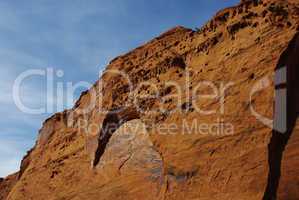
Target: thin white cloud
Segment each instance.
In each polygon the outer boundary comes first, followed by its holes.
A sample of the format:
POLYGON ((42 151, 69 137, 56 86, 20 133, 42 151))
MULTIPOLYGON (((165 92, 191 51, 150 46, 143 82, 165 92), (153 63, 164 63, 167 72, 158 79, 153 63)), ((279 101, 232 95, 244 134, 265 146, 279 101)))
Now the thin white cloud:
POLYGON ((20 164, 21 161, 23 156, 22 153, 24 150, 23 143, 27 141, 17 140, 1 139, 0 142, 0 158, 1 156, 0 163, 0 177, 4 177, 19 170, 20 164))
POLYGON ((0 161, 0 177, 5 177, 18 171, 19 170, 20 162, 22 157, 18 156, 11 158, 9 158, 2 161, 4 162, 0 161))

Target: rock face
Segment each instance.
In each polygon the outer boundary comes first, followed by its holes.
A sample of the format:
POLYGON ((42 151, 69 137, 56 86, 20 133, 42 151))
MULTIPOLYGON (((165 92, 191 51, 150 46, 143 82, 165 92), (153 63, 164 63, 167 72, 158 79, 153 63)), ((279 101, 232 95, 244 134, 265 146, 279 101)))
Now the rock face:
MULTIPOLYGON (((144 197, 144 191, 150 191, 152 195, 158 195, 160 190, 161 184, 163 180, 163 173, 162 175, 163 167, 162 158, 153 145, 146 130, 145 124, 139 119, 128 121, 128 122, 124 124, 114 133, 105 149, 105 153, 102 155, 101 160, 96 167, 97 173, 104 175, 105 180, 114 182, 114 178, 118 177, 117 185, 121 183, 122 187, 127 187, 135 191, 131 195, 129 191, 109 186, 105 194, 101 194, 101 198, 106 199, 117 198, 121 199, 125 197, 129 199, 139 199, 144 197), (132 184, 133 180, 136 184, 132 184)), ((92 198, 97 199, 99 194, 96 193, 92 198)))
POLYGON ((15 174, 13 174, 5 178, 6 179, 1 178, 0 181, 0 199, 6 199, 6 198, 9 193, 11 189, 16 183, 18 180, 18 178, 19 174, 17 173, 15 174))
POLYGON ((297 33, 299 25, 299 0, 243 0, 239 5, 220 11, 204 26, 196 31, 182 27, 176 27, 138 48, 111 61, 98 82, 88 91, 83 93, 73 109, 55 115, 46 121, 40 131, 38 140, 35 146, 23 160, 19 174, 0 181, 1 198, 10 200, 37 199, 114 199, 179 200, 183 199, 224 200, 299 199, 299 133, 296 121, 298 112, 298 65, 299 37, 297 33), (287 88, 286 99, 287 105, 287 130, 274 130, 271 125, 284 114, 278 106, 274 106, 279 100, 280 89, 287 88), (271 78, 286 65, 286 77, 283 83, 274 83, 271 78))

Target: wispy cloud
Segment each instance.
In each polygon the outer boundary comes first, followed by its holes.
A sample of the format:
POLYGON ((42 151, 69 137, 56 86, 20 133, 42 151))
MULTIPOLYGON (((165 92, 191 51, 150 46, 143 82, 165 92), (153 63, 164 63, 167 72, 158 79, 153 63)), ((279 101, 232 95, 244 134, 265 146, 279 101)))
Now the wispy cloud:
POLYGON ((19 168, 23 155, 24 152, 28 146, 28 145, 33 144, 28 140, 23 139, 25 138, 16 138, 5 139, 0 135, 1 138, 0 143, 0 158, 1 156, 0 165, 0 177, 4 177, 19 170, 19 168), (24 145, 24 143, 27 144, 27 145, 24 145))

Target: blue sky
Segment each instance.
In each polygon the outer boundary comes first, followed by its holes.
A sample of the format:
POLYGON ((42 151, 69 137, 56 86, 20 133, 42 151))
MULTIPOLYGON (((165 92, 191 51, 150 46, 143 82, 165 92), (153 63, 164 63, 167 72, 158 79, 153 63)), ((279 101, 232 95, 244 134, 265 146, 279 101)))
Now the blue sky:
MULTIPOLYGON (((220 9, 226 7, 237 4, 238 0, 122 0, 66 0, 62 1, 54 0, 29 0, 25 1, 9 0, 0 1, 0 104, 0 113, 2 117, 0 121, 0 178, 18 170, 20 162, 25 153, 34 145, 38 131, 42 123, 52 113, 35 115, 22 113, 15 104, 12 97, 12 91, 14 80, 23 72, 29 69, 42 69, 51 68, 64 70, 64 76, 60 78, 56 77, 55 81, 65 83, 69 81, 76 83, 80 81, 95 82, 98 78, 99 73, 111 59, 130 50, 144 43, 163 32, 175 26, 180 25, 193 29, 201 26, 220 9)), ((42 105, 48 100, 45 93, 45 78, 37 76, 23 82, 21 90, 22 101, 29 107, 36 108, 42 105)), ((65 108, 72 107, 71 103, 65 103, 65 108)), ((80 94, 80 88, 76 93, 80 94)))

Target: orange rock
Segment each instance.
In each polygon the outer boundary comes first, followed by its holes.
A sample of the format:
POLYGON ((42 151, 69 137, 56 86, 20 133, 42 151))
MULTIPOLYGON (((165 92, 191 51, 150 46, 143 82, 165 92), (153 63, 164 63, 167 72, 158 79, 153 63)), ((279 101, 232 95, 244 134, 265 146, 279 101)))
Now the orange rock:
MULTIPOLYGON (((297 127, 277 141, 277 133, 260 119, 277 117, 273 109, 274 95, 274 85, 271 79, 276 69, 290 60, 293 67, 297 65, 296 49, 291 41, 295 41, 299 18, 298 6, 299 2, 294 0, 265 0, 263 1, 242 1, 238 5, 219 12, 204 26, 196 31, 182 27, 176 27, 136 49, 111 61, 100 80, 88 91, 83 93, 73 109, 55 115, 44 123, 36 145, 23 160, 20 175, 10 181, 4 180, 0 181, 0 191, 5 191, 1 197, 9 200, 34 199, 144 199, 148 200, 161 199, 177 200, 186 199, 251 200, 270 199, 275 196, 279 199, 299 199, 298 194, 299 188, 298 181, 299 165, 297 157, 299 153, 297 127), (199 84, 204 81, 212 81, 220 98, 207 99, 199 95, 212 94, 213 88, 199 84), (93 103, 93 107, 86 113, 80 112, 93 103), (217 111, 204 114, 198 111, 199 107, 204 111, 217 111), (126 77, 113 72, 120 70, 126 77), (255 91, 264 86, 263 90, 255 91), (145 94, 152 97, 144 98, 145 94), (91 102, 95 95, 95 102, 91 102)), ((298 78, 297 72, 292 72, 292 77, 298 78)), ((291 94, 298 93, 295 86, 291 94)))

